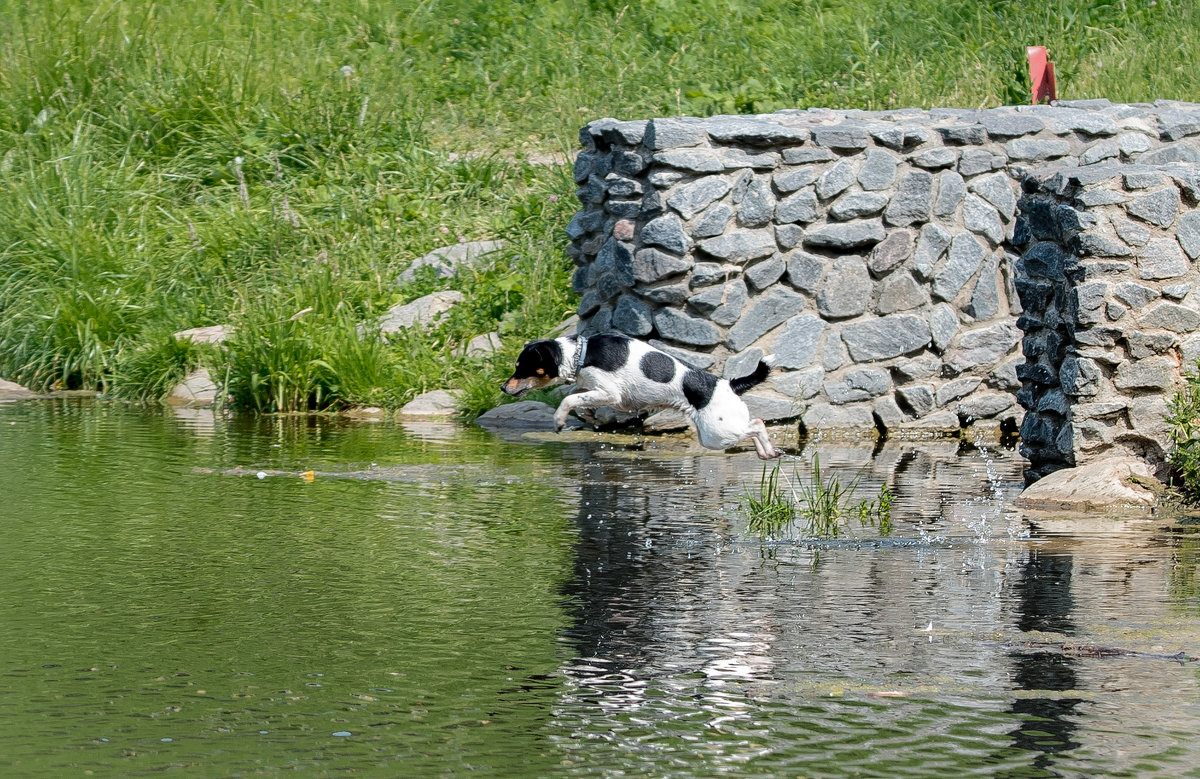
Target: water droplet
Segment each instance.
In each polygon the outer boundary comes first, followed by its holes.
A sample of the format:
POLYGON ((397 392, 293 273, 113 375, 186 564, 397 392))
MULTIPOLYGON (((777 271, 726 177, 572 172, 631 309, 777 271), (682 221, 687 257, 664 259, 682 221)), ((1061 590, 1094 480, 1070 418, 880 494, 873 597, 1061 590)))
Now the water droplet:
POLYGON ((173 739, 169 737, 165 737, 160 739, 160 741, 164 743, 168 743, 173 742, 173 739))
POLYGON ((352 735, 352 733, 348 731, 337 731, 332 733, 333 736, 338 737, 348 737, 352 735))
POLYGON ((268 474, 264 471, 259 471, 256 475, 258 479, 262 480, 266 478, 268 474))

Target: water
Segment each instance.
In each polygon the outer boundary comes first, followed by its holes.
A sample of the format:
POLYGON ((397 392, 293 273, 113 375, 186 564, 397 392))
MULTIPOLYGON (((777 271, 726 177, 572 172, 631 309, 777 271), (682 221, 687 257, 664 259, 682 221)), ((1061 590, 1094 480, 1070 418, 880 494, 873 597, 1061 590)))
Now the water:
POLYGON ((709 454, 680 443, 653 441, 627 446, 589 436, 505 438, 454 425, 349 422, 323 418, 217 419, 204 412, 148 411, 76 398, 0 405, 0 775, 268 775, 297 770, 307 775, 666 776, 837 775, 1170 776, 1200 775, 1200 663, 1200 544, 1187 525, 1156 518, 1046 516, 1017 511, 1021 461, 1010 449, 935 441, 857 448, 818 443, 823 468, 848 480, 861 470, 867 498, 886 480, 897 495, 890 538, 852 523, 837 540, 809 540, 794 532, 765 542, 749 532, 737 500, 763 473, 754 454, 709 454))

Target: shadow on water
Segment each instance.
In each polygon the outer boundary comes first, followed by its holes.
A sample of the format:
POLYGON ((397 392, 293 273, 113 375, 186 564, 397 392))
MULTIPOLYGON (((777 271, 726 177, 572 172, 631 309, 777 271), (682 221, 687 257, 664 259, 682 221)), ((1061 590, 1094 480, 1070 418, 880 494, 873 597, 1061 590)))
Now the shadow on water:
POLYGON ((446 423, 368 423, 326 418, 224 418, 196 412, 152 412, 74 401, 1 406, 0 539, 8 567, 0 588, 0 765, 7 775, 56 776, 85 766, 116 776, 180 769, 223 776, 301 770, 386 776, 481 772, 491 775, 801 775, 942 776, 1177 775, 1200 763, 1197 666, 1186 658, 1200 653, 1200 555, 1196 535, 1157 520, 1029 515, 1013 509, 1023 464, 1010 449, 937 440, 853 446, 818 441, 788 465, 802 479, 816 450, 824 468, 871 495, 885 482, 895 493, 892 536, 852 523, 837 540, 807 538, 798 530, 764 543, 749 528, 738 501, 760 478, 763 466, 751 453, 705 454, 685 438, 627 442, 587 436, 502 438, 446 423))

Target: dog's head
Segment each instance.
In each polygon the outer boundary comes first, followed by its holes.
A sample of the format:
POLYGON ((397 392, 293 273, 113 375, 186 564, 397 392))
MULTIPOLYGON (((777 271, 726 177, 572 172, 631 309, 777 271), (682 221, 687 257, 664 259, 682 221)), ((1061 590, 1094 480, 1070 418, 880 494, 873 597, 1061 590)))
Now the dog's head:
POLYGON ((513 375, 504 383, 502 388, 505 393, 515 397, 536 389, 541 389, 556 383, 559 379, 563 354, 561 346, 554 340, 541 340, 527 343, 518 357, 513 375))

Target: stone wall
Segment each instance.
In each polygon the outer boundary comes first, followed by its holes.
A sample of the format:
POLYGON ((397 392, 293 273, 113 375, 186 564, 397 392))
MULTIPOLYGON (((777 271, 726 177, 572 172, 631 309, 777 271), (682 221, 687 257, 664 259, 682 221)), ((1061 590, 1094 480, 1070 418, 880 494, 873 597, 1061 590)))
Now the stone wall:
POLYGON ((1182 385, 1185 366, 1194 371, 1200 352, 1200 294, 1200 274, 1193 262, 1200 257, 1200 165, 1177 163, 1163 167, 1100 165, 1047 173, 1026 178, 1014 243, 1024 251, 1016 266, 1016 288, 1025 311, 1016 323, 1025 333, 1022 346, 1027 362, 1017 368, 1022 385, 1017 397, 1026 414, 1021 429, 1021 452, 1031 463, 1026 479, 1031 482, 1052 471, 1081 464, 1119 451, 1143 458, 1162 473, 1169 431, 1164 421, 1170 396, 1182 385))
POLYGON ((743 373, 764 353, 775 353, 781 369, 751 403, 768 420, 797 419, 809 429, 956 430, 965 425, 1017 428, 1024 414, 1017 402, 1021 306, 1015 290, 1017 203, 1022 177, 1045 168, 1122 164, 1158 165, 1176 161, 1200 162, 1200 106, 1188 104, 1121 105, 1095 100, 987 110, 785 111, 769 115, 592 122, 584 128, 574 172, 582 208, 568 226, 584 333, 614 329, 650 341, 694 364, 731 375, 743 373))

